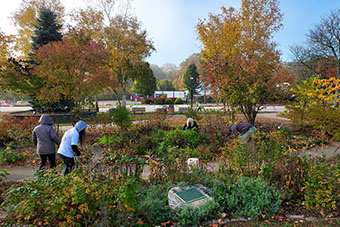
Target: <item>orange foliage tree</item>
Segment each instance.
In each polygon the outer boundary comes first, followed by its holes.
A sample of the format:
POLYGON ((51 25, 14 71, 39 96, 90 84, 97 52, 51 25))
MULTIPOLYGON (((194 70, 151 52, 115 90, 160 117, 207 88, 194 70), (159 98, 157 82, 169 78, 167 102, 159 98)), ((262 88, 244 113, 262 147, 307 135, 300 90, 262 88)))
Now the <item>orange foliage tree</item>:
POLYGON ((74 100, 79 111, 79 108, 86 98, 99 92, 108 82, 111 78, 111 73, 105 68, 108 60, 109 53, 103 49, 103 45, 88 38, 80 33, 77 38, 65 40, 61 42, 52 42, 44 46, 39 48, 36 52, 34 59, 38 65, 34 68, 34 72, 43 82, 38 94, 36 94, 38 99, 46 103, 59 101, 63 97, 69 100, 74 100))
POLYGON ((280 60, 279 53, 276 49, 276 43, 271 40, 274 32, 278 32, 281 27, 282 14, 280 13, 277 0, 242 0, 241 10, 237 11, 232 7, 228 9, 222 7, 222 14, 210 15, 208 20, 200 21, 197 27, 199 38, 203 45, 201 53, 205 75, 205 81, 211 85, 213 91, 217 97, 223 100, 232 108, 238 107, 250 123, 254 123, 257 114, 270 97, 270 93, 275 87, 275 83, 273 83, 274 73, 280 60))

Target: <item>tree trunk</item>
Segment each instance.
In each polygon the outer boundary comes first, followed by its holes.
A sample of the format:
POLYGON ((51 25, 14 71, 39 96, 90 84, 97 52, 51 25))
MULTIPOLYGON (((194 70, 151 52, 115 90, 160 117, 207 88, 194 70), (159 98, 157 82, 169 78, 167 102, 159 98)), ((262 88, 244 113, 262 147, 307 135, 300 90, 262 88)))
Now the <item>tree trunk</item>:
POLYGON ((120 99, 118 93, 116 89, 114 89, 114 94, 116 95, 118 103, 118 105, 121 105, 120 99))
POLYGON ((123 69, 121 69, 122 81, 122 87, 123 91, 122 98, 122 105, 125 109, 126 107, 126 79, 124 74, 123 69))
POLYGON ((95 95, 95 106, 96 112, 99 112, 99 107, 98 102, 97 95, 95 95))

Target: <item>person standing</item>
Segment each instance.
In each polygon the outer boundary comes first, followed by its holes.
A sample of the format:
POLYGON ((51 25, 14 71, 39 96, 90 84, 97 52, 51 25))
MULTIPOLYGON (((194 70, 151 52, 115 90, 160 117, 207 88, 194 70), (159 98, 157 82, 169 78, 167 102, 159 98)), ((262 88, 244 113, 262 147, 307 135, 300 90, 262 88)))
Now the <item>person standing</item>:
POLYGON ((45 114, 44 114, 40 117, 39 121, 40 125, 35 127, 32 133, 32 138, 33 142, 37 147, 37 152, 40 157, 41 162, 40 165, 39 170, 40 170, 45 167, 48 158, 50 168, 52 168, 56 167, 56 160, 55 155, 56 151, 55 149, 55 145, 56 143, 58 147, 60 143, 60 140, 56 132, 53 127, 53 121, 49 115, 45 114))
POLYGON ((85 130, 87 127, 86 123, 81 120, 76 123, 74 127, 66 131, 62 138, 60 146, 57 152, 59 156, 63 161, 65 165, 64 176, 72 172, 73 169, 75 164, 75 160, 74 155, 79 156, 80 152, 78 148, 78 141, 80 141, 80 144, 82 148, 85 144, 86 140, 85 130))
POLYGON ((198 103, 198 111, 202 111, 202 104, 200 103, 198 103))

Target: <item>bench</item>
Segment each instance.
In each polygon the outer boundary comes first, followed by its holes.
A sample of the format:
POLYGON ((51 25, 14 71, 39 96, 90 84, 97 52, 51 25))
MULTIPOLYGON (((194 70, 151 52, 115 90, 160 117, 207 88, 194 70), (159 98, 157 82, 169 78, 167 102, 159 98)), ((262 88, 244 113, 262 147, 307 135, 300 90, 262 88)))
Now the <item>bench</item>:
POLYGON ((132 107, 131 110, 134 114, 137 112, 142 112, 140 113, 144 114, 142 113, 146 111, 145 107, 132 107))
POLYGON ((188 107, 179 107, 179 108, 178 112, 183 113, 187 113, 188 111, 188 107))

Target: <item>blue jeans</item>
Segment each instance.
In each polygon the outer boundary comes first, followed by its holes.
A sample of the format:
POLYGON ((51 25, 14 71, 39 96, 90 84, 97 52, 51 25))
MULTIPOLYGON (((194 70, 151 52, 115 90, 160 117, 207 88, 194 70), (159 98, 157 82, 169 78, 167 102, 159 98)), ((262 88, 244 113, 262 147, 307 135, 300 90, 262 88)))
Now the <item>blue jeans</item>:
POLYGON ((69 173, 71 173, 74 167, 75 163, 74 158, 70 158, 65 156, 61 154, 58 154, 59 156, 63 161, 65 165, 64 176, 65 176, 69 173))
POLYGON ((252 136, 253 135, 255 134, 257 130, 256 127, 251 127, 253 128, 250 128, 247 132, 240 136, 240 143, 245 143, 250 141, 252 136))

